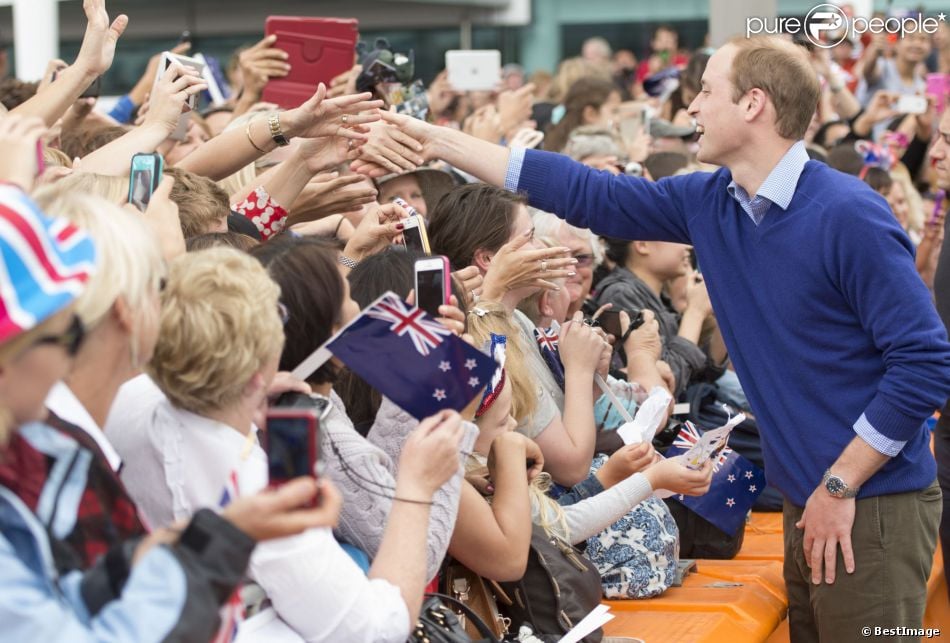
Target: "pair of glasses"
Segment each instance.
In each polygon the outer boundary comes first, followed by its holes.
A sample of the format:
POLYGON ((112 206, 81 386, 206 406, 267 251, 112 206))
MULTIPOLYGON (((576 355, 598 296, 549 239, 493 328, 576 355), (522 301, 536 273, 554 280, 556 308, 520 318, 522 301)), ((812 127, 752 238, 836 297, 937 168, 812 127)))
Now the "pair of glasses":
POLYGON ((46 335, 37 338, 34 342, 34 346, 43 345, 54 345, 63 347, 70 357, 75 357, 78 353, 85 335, 85 328, 79 316, 74 314, 69 326, 63 333, 46 335))
POLYGON ((584 254, 576 254, 572 256, 577 262, 577 267, 585 267, 590 266, 593 262, 594 258, 593 254, 586 253, 584 254))

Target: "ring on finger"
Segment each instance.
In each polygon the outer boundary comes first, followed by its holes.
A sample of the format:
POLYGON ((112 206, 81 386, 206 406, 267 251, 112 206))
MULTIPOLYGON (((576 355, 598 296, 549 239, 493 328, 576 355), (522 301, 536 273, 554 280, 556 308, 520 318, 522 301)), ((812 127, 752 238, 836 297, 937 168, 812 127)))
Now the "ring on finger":
POLYGON ((542 273, 546 272, 547 270, 547 260, 542 260, 540 269, 542 273))
POLYGON ((343 126, 344 125, 346 125, 348 121, 348 114, 343 114, 342 119, 343 126))
POLYGON ((473 303, 478 303, 479 299, 479 297, 475 290, 474 289, 469 292, 471 292, 471 296, 473 303))

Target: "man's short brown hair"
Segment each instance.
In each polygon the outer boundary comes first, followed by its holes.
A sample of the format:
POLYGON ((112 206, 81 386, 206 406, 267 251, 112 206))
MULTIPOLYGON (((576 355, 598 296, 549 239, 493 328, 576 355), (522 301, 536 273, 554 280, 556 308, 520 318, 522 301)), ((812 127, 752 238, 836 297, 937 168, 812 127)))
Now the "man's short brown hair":
POLYGON ((165 168, 164 172, 174 178, 175 182, 170 194, 170 199, 178 205, 182 231, 186 239, 207 233, 220 231, 225 224, 230 211, 229 195, 213 181, 204 177, 173 166, 165 168))
POLYGON ((734 87, 733 101, 738 102, 750 89, 759 88, 768 95, 776 111, 776 131, 785 139, 798 140, 804 137, 818 104, 820 93, 819 82, 804 50, 791 42, 782 38, 773 36, 758 36, 750 38, 738 37, 729 42, 739 49, 732 63, 731 80, 734 87))

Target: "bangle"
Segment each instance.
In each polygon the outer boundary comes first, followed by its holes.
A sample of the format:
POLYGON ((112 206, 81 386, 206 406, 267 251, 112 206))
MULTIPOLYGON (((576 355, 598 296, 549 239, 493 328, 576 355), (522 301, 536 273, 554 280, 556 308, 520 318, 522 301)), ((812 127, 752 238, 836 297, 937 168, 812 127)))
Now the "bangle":
POLYGON ((283 147, 289 145, 289 141, 284 135, 280 123, 279 116, 279 112, 274 112, 268 117, 268 122, 272 139, 279 147, 283 147))
POLYGON ((402 502, 412 504, 433 506, 434 502, 432 501, 428 501, 416 500, 394 496, 393 495, 392 501, 402 502))
POLYGON ((245 132, 248 140, 253 147, 262 154, 267 154, 268 152, 257 145, 254 141, 251 135, 251 125, 254 119, 249 119, 246 125, 245 132))
POLYGON ((338 254, 338 262, 347 268, 354 269, 358 266, 359 262, 346 256, 342 254, 338 254))

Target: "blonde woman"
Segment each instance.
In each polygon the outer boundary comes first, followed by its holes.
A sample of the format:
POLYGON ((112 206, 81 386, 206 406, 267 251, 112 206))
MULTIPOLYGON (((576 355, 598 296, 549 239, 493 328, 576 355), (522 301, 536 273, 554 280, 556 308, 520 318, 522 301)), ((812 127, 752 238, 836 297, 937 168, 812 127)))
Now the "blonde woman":
MULTIPOLYGON (((256 438, 256 419, 274 380, 284 343, 283 324, 290 319, 279 302, 280 290, 258 261, 232 248, 213 248, 188 254, 171 264, 163 300, 159 340, 148 369, 154 384, 142 377, 122 390, 105 429, 126 463, 122 476, 146 517, 156 522, 181 519, 204 506, 218 505, 226 488, 230 497, 256 492, 267 484, 267 458, 256 438)), ((425 537, 432 494, 459 466, 456 455, 461 426, 456 414, 431 417, 411 434, 402 452, 395 496, 415 502, 394 502, 368 578, 336 543, 329 529, 311 530, 297 538, 261 546, 252 556, 250 573, 269 598, 285 634, 309 641, 404 641, 421 608, 425 561, 425 537)), ((260 622, 244 625, 246 640, 266 640, 273 631, 249 630, 260 622)), ((324 489, 335 495, 334 487, 323 481, 324 489)))

